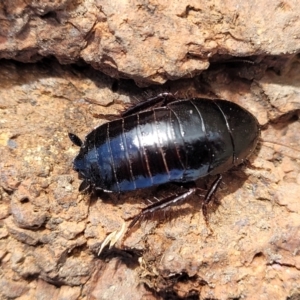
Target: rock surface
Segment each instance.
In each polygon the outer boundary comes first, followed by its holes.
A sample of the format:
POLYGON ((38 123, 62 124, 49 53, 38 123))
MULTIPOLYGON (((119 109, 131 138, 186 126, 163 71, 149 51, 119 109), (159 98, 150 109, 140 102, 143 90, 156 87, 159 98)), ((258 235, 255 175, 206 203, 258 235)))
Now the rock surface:
POLYGON ((237 0, 200 2, 194 0, 165 2, 155 1, 119 1, 115 3, 108 1, 86 0, 81 1, 55 0, 37 1, 5 0, 0 3, 0 58, 11 58, 24 62, 36 61, 42 57, 54 56, 63 64, 74 63, 82 60, 112 77, 132 78, 141 85, 164 82, 184 77, 190 78, 208 68, 210 61, 223 55, 238 56, 250 56, 263 54, 276 55, 297 53, 300 49, 300 22, 299 18, 300 8, 297 1, 264 0, 257 3, 237 0))
MULTIPOLYGON (((201 4, 197 1, 164 3, 127 1, 115 3, 100 1, 14 1, 0 2, 0 57, 16 61, 0 60, 0 299, 9 299, 278 299, 298 299, 300 295, 300 149, 299 145, 300 71, 299 49, 300 25, 300 9, 296 1, 266 1, 258 3, 212 1, 201 4), (130 104, 167 90, 181 97, 203 96, 223 98, 238 103, 256 115, 262 127, 262 140, 247 164, 233 169, 224 175, 223 184, 215 196, 216 200, 209 209, 209 229, 205 224, 201 211, 201 197, 194 196, 182 204, 139 224, 126 239, 123 245, 97 255, 101 243, 109 233, 119 230, 154 197, 162 198, 175 187, 156 188, 128 193, 119 196, 104 194, 97 198, 78 193, 80 182, 72 168, 72 161, 79 149, 68 140, 68 131, 83 137, 94 127, 105 122, 130 104), (231 56, 246 56, 255 63, 230 61, 231 56), (134 81, 140 86, 167 82, 161 86, 138 88, 134 81), (134 80, 117 80, 113 78, 129 78, 134 80)), ((201 179, 197 184, 206 186, 201 179)))
MULTIPOLYGON (((154 299, 140 282, 156 291, 156 297, 195 297, 220 299, 239 298, 252 299, 259 295, 263 298, 283 299, 298 292, 300 279, 300 243, 299 164, 300 154, 298 135, 300 128, 298 117, 300 106, 299 96, 300 64, 296 57, 285 64, 286 72, 282 75, 276 75, 273 70, 267 70, 259 80, 247 80, 237 76, 232 65, 227 68, 223 66, 207 71, 192 80, 182 80, 154 89, 140 90, 129 81, 120 81, 117 92, 112 92, 113 80, 88 67, 60 66, 54 59, 31 65, 2 61, 0 71, 0 103, 1 123, 0 146, 1 156, 0 167, 1 209, 0 254, 2 266, 1 288, 2 298, 38 299, 41 293, 55 294, 56 298, 81 299, 89 296, 95 299, 113 299, 122 294, 134 299, 154 299), (117 230, 147 204, 146 200, 153 196, 162 197, 169 189, 139 191, 118 196, 108 195, 101 199, 92 199, 77 192, 80 182, 72 168, 72 161, 78 150, 68 139, 68 131, 83 137, 95 126, 104 122, 103 115, 118 113, 130 98, 143 99, 146 93, 158 93, 166 89, 188 97, 195 95, 201 96, 204 85, 209 86, 211 93, 238 103, 254 113, 263 127, 261 144, 247 165, 236 168, 224 175, 224 183, 215 196, 221 202, 211 206, 209 214, 211 233, 205 224, 201 211, 201 198, 194 197, 163 215, 157 215, 135 227, 124 243, 128 251, 116 250, 98 258, 97 253, 101 243, 109 233, 117 230)), ((249 65, 243 74, 252 74, 254 66, 249 65)))

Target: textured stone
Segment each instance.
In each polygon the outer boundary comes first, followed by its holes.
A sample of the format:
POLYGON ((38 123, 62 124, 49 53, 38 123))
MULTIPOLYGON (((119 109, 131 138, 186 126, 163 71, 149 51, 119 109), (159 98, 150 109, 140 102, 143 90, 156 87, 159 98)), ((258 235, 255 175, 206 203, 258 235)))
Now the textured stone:
POLYGON ((138 275, 133 269, 126 267, 126 265, 120 263, 118 259, 113 259, 106 265, 105 270, 101 269, 95 274, 93 279, 94 283, 91 289, 91 294, 92 299, 102 300, 117 299, 123 300, 130 299, 134 300, 145 299, 149 300, 156 299, 151 293, 146 291, 144 285, 137 286, 136 283, 138 279, 136 276, 138 275))
POLYGON ((6 297, 2 299, 13 299, 19 297, 23 294, 27 292, 28 288, 27 284, 25 281, 19 282, 12 281, 8 281, 4 279, 0 279, 0 291, 1 289, 0 295, 2 294, 3 297, 6 297))
POLYGON ((30 202, 32 198, 36 198, 40 195, 36 191, 32 191, 31 186, 32 183, 31 180, 24 180, 19 186, 17 190, 12 198, 11 205, 11 212, 13 216, 15 221, 20 227, 25 228, 40 228, 44 223, 47 217, 46 208, 45 206, 42 210, 40 206, 34 205, 30 202))
POLYGON ((17 226, 16 225, 11 218, 7 218, 5 222, 6 227, 11 235, 16 239, 21 242, 23 242, 29 245, 35 245, 38 243, 39 239, 39 234, 35 232, 28 230, 22 229, 17 226))
POLYGON ((36 291, 35 295, 36 299, 48 300, 57 299, 60 290, 53 285, 50 284, 40 279, 38 281, 37 279, 36 291))
POLYGON ((43 57, 55 56, 62 64, 84 61, 112 77, 120 77, 131 78, 140 84, 159 83, 184 77, 189 78, 198 74, 207 69, 211 61, 220 56, 227 55, 241 57, 265 54, 271 55, 292 54, 299 52, 300 21, 298 17, 300 10, 297 1, 266 0, 255 3, 243 2, 236 0, 201 2, 194 0, 163 2, 126 1, 113 3, 109 1, 86 0, 82 1, 32 1, 4 0, 0 6, 0 58, 11 58, 25 62, 36 61, 43 57))
MULTIPOLYGON (((277 73, 262 64, 243 63, 216 65, 197 77, 168 83, 168 85, 141 90, 130 81, 120 80, 116 88, 113 80, 92 70, 90 66, 62 66, 50 59, 36 64, 24 64, 0 60, 0 210, 2 219, 0 223, 1 298, 48 299, 50 295, 57 299, 90 298, 100 299, 104 294, 111 299, 121 297, 130 291, 131 298, 146 299, 180 297, 195 297, 219 299, 243 298, 248 299, 283 299, 297 296, 300 280, 299 263, 299 200, 299 130, 299 58, 295 56, 281 61, 276 66, 277 73), (209 208, 209 223, 212 233, 206 225, 201 212, 202 198, 195 196, 169 211, 155 215, 135 227, 124 242, 127 250, 114 249, 110 252, 104 251, 101 258, 96 257, 100 244, 110 232, 118 230, 155 196, 159 198, 174 191, 174 187, 156 188, 118 195, 110 194, 90 195, 77 192, 80 181, 72 168, 72 161, 78 150, 68 139, 67 132, 74 132, 82 138, 94 127, 106 121, 104 116, 119 113, 130 100, 137 101, 166 90, 175 93, 180 97, 205 96, 225 98, 240 104, 256 115, 262 127, 262 141, 248 163, 233 169, 224 175, 223 183, 215 196, 217 200, 209 208), (144 287, 143 283, 155 291, 152 296, 144 287), (14 291, 8 292, 1 287, 12 287, 14 291), (95 100, 86 95, 97 95, 95 100)), ((215 178, 207 178, 210 183, 215 178)), ((206 185, 200 180, 198 185, 206 185)))

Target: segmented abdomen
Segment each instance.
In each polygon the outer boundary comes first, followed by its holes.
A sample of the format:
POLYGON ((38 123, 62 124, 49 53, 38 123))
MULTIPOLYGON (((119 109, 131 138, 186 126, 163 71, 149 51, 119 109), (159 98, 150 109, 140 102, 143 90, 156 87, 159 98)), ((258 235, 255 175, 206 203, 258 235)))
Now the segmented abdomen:
POLYGON ((218 167, 222 167, 221 171, 232 166, 234 149, 232 139, 224 115, 217 105, 211 100, 191 101, 177 101, 163 108, 157 108, 107 123, 97 128, 87 136, 87 140, 90 144, 89 148, 95 157, 97 163, 93 165, 94 170, 93 183, 97 186, 97 179, 101 184, 101 188, 113 191, 125 191, 148 187, 169 182, 184 182, 193 181, 215 170, 219 172, 218 167))

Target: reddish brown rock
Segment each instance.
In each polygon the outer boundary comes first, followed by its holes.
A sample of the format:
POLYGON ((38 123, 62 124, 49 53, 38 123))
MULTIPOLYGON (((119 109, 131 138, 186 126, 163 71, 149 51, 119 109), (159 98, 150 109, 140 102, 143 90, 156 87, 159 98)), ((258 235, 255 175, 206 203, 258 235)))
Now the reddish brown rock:
POLYGON ((142 299, 153 300, 157 298, 152 295, 152 293, 147 291, 143 285, 136 286, 136 282, 139 281, 137 272, 123 264, 117 259, 113 259, 108 263, 107 263, 104 269, 99 268, 97 272, 92 279, 94 282, 91 288, 90 295, 92 299, 106 300, 111 299, 117 299, 124 300, 128 299, 137 300, 142 299))
POLYGON ((21 242, 23 242, 29 245, 36 245, 39 241, 39 234, 36 232, 29 230, 23 229, 17 226, 16 225, 10 217, 5 221, 5 223, 6 227, 11 236, 12 236, 16 239, 21 242))
MULTIPOLYGON (((98 73, 87 66, 61 66, 53 59, 29 65, 5 61, 0 61, 0 200, 0 256, 2 273, 0 295, 3 299, 20 297, 31 299, 50 295, 58 299, 90 298, 103 299, 105 295, 111 299, 130 294, 130 298, 146 299, 180 297, 195 297, 221 299, 243 298, 248 299, 279 299, 298 296, 300 278, 299 265, 299 177, 299 75, 299 59, 290 57, 270 69, 266 63, 251 65, 245 63, 216 65, 195 79, 171 82, 166 86, 147 89, 148 95, 169 90, 180 97, 205 96, 225 98, 240 104, 256 115, 262 127, 262 141, 248 163, 233 169, 224 175, 223 184, 215 195, 217 199, 209 209, 209 223, 212 233, 205 224, 201 210, 201 197, 192 197, 181 205, 137 225, 124 242, 127 249, 104 251, 101 258, 96 257, 101 243, 108 234, 119 229, 155 196, 161 198, 171 190, 166 187, 160 190, 153 189, 117 195, 102 195, 98 198, 77 192, 80 181, 72 168, 72 161, 78 150, 68 138, 68 132, 74 132, 82 138, 95 126, 106 121, 103 116, 118 113, 130 99, 145 99, 145 90, 140 90, 131 82, 121 80, 116 88, 112 79, 98 73), (152 290, 151 296, 143 284, 152 290)), ((45 20, 50 18, 49 10, 51 6, 44 3, 45 20)), ((191 9, 188 14, 200 13, 191 9)), ((11 4, 11 12, 18 7, 11 4)))
POLYGON ((299 52, 300 21, 298 17, 300 8, 296 1, 267 0, 255 3, 242 2, 238 0, 224 2, 215 0, 208 3, 191 0, 186 1, 156 2, 130 1, 114 4, 109 1, 19 1, 4 0, 0 6, 0 58, 11 58, 25 62, 37 61, 43 57, 55 56, 62 64, 84 61, 112 77, 120 77, 131 78, 141 85, 164 82, 184 77, 191 78, 209 67, 210 61, 223 55, 242 57, 266 54, 270 55, 293 54, 299 52))
POLYGON ((43 207, 40 205, 33 205, 31 200, 29 199, 33 198, 37 198, 40 194, 36 191, 32 191, 31 186, 32 183, 31 180, 24 180, 18 187, 12 198, 11 205, 11 212, 14 218, 14 220, 18 225, 19 227, 28 229, 33 228, 39 228, 43 225, 46 220, 47 216, 46 209, 48 207, 43 207))
POLYGON ((0 279, 0 286, 1 292, 3 299, 14 299, 21 296, 28 291, 28 286, 26 282, 24 281, 20 282, 14 281, 8 281, 4 279, 0 279))
POLYGON ((57 299, 60 289, 42 280, 37 280, 36 288, 36 292, 34 296, 38 299, 48 300, 57 299))

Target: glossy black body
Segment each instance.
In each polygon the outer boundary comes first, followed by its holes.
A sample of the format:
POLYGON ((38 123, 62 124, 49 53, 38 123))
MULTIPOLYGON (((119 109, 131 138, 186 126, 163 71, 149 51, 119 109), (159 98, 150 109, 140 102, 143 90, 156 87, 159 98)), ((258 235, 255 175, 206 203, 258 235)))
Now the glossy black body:
POLYGON ((106 191, 120 192, 144 188, 169 182, 187 183, 208 175, 220 174, 241 163, 250 155, 255 148, 259 137, 260 130, 257 120, 252 114, 235 103, 224 100, 195 99, 177 100, 163 107, 145 110, 104 124, 91 131, 86 137, 83 143, 75 136, 71 139, 80 147, 80 151, 74 162, 74 168, 80 175, 86 185, 106 191))

